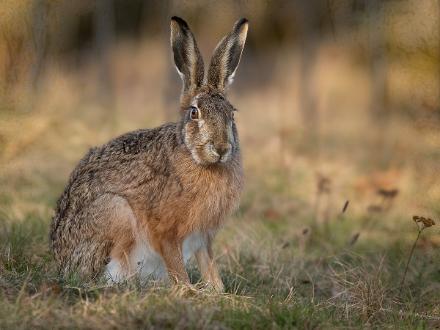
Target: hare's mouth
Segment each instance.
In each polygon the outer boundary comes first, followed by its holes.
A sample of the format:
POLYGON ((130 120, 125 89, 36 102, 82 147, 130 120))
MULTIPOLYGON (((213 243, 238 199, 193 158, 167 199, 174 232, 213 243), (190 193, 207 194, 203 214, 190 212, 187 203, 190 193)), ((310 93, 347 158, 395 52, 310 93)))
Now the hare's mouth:
POLYGON ((195 161, 199 164, 203 165, 207 165, 219 163, 225 163, 229 161, 231 157, 232 151, 232 147, 229 143, 227 147, 221 150, 217 150, 211 142, 205 144, 197 146, 191 151, 192 156, 195 161))
POLYGON ((209 157, 207 157, 209 162, 212 163, 225 163, 229 160, 231 155, 232 147, 230 143, 227 143, 225 147, 217 148, 215 147, 213 143, 207 143, 204 148, 205 154, 209 157))

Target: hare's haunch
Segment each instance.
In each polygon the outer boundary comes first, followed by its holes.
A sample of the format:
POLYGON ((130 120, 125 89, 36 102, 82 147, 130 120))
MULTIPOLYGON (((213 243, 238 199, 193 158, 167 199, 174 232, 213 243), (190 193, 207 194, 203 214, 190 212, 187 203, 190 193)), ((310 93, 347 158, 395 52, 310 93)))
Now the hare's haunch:
POLYGON ((212 244, 216 232, 228 214, 238 206, 243 178, 238 137, 233 114, 235 110, 226 98, 225 90, 231 82, 240 60, 246 38, 248 26, 246 18, 236 22, 231 32, 221 40, 214 52, 206 77, 202 58, 193 35, 185 21, 175 16, 171 20, 171 43, 176 67, 183 81, 181 100, 181 120, 177 123, 169 123, 153 129, 143 129, 125 134, 100 147, 92 148, 74 170, 64 191, 58 202, 50 233, 50 244, 61 274, 65 276, 74 272, 85 278, 95 278, 104 274, 110 281, 121 281, 133 276, 160 278, 170 278, 176 281, 189 282, 184 263, 195 254, 204 280, 219 290, 223 290, 223 285, 213 259, 212 244))

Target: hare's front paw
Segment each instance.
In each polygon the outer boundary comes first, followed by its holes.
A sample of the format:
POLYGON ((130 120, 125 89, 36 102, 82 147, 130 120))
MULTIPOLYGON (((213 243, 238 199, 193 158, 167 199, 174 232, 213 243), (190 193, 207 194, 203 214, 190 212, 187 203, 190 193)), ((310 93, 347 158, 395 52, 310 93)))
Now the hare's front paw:
POLYGON ((198 290, 195 286, 189 283, 180 282, 178 283, 173 283, 171 289, 171 293, 174 295, 178 297, 191 297, 197 295, 199 291, 198 290))
POLYGON ((217 293, 223 293, 224 291, 224 285, 221 279, 218 279, 218 280, 214 282, 213 286, 217 293))
POLYGON ((203 284, 203 289, 213 292, 218 293, 224 293, 224 285, 220 278, 216 280, 205 282, 203 284))

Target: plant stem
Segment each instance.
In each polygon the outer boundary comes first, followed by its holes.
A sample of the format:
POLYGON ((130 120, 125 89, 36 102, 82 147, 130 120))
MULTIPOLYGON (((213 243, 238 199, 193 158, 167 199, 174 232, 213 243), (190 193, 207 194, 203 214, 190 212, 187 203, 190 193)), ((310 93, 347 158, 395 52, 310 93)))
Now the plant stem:
POLYGON ((419 229, 418 232, 418 234, 416 239, 414 242, 409 255, 404 273, 401 281, 400 286, 399 293, 401 293, 405 281, 409 266, 411 260, 414 252, 415 248, 420 236, 423 229, 419 229))

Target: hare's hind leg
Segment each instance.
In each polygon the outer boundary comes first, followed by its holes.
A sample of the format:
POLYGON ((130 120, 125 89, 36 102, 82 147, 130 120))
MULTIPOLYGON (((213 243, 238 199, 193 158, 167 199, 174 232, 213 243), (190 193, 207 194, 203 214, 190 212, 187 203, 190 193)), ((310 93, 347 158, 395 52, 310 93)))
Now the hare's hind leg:
POLYGON ((126 199, 120 196, 110 194, 106 194, 95 200, 92 205, 94 224, 98 231, 100 231, 101 240, 110 242, 111 247, 106 258, 108 262, 105 268, 104 275, 110 282, 117 282, 127 279, 135 270, 131 268, 130 259, 130 254, 136 242, 136 234, 137 221, 132 209, 126 199))
POLYGON ((109 272, 112 277, 121 278, 122 275, 128 274, 128 264, 125 256, 129 253, 134 241, 133 226, 137 223, 130 206, 124 198, 110 194, 104 194, 94 200, 91 204, 83 206, 74 219, 63 222, 58 230, 56 241, 60 262, 60 270, 65 277, 75 273, 84 279, 95 279, 102 274, 110 257, 109 272))

